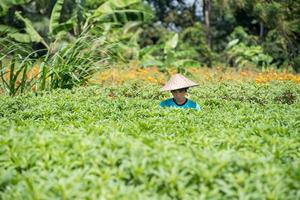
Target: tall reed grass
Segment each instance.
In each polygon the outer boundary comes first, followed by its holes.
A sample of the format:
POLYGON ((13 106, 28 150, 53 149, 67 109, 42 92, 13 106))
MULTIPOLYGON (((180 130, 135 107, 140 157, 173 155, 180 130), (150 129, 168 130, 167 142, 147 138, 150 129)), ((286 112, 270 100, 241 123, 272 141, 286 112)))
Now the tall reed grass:
POLYGON ((39 51, 46 51, 44 50, 34 51, 27 45, 14 42, 6 38, 0 39, 0 80, 1 78, 0 88, 8 94, 12 96, 33 90, 34 92, 39 91, 55 89, 57 88, 70 89, 77 86, 84 85, 93 74, 102 68, 106 68, 109 64, 112 57, 106 45, 101 43, 99 39, 87 34, 76 39, 72 42, 62 44, 60 40, 52 43, 43 56, 37 57, 39 51), (34 68, 38 68, 33 75, 32 72, 34 68))
POLYGON ((0 87, 7 93, 12 97, 18 93, 22 93, 28 88, 33 85, 34 79, 28 79, 27 74, 31 67, 33 63, 32 56, 36 53, 35 51, 31 52, 29 47, 26 45, 21 45, 5 38, 0 39, 0 79, 1 77, 0 87))

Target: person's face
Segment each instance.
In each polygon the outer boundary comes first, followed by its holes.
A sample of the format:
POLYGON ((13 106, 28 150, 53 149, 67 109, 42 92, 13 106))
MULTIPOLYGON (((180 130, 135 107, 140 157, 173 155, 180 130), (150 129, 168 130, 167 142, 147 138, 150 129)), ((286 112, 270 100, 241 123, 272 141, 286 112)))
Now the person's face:
POLYGON ((174 98, 180 100, 185 99, 186 93, 187 93, 186 89, 179 89, 177 90, 172 90, 171 92, 174 98))

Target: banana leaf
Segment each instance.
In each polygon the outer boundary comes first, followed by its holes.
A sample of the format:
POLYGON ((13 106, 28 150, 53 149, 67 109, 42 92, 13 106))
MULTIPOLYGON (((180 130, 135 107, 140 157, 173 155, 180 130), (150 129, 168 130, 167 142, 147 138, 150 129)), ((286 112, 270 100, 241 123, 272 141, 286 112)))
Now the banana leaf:
POLYGON ((33 42, 41 42, 43 44, 48 48, 50 47, 48 45, 40 35, 34 28, 30 20, 23 17, 21 15, 19 12, 16 12, 16 17, 25 23, 25 29, 26 33, 30 36, 30 41, 33 42))
POLYGON ((176 32, 173 37, 166 42, 164 49, 164 53, 167 53, 176 48, 176 47, 178 43, 178 35, 176 32))
POLYGON ((92 18, 98 17, 103 15, 104 14, 110 14, 117 10, 118 9, 124 8, 129 6, 133 4, 139 3, 142 1, 140 0, 109 0, 104 3, 97 9, 94 12, 92 18))
POLYGON ((7 35, 15 41, 23 43, 29 43, 31 42, 31 38, 29 34, 23 33, 11 33, 7 35))
POLYGON ((63 5, 64 1, 65 0, 57 0, 57 1, 53 8, 50 19, 49 28, 49 33, 50 35, 54 35, 62 29, 62 26, 60 24, 60 18, 63 5))
POLYGON ((18 32, 17 29, 14 28, 6 25, 0 24, 0 36, 3 34, 15 33, 18 32))

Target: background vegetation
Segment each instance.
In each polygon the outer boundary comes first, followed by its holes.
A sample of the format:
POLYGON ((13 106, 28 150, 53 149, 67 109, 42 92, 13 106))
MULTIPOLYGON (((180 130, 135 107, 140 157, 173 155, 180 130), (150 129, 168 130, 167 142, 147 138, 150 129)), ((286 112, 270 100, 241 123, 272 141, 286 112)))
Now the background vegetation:
POLYGON ((30 88, 34 87, 38 90, 57 88, 70 88, 74 86, 84 84, 94 72, 123 63, 128 63, 132 60, 138 61, 140 67, 158 66, 162 72, 171 67, 175 68, 181 73, 186 67, 195 66, 199 67, 204 66, 212 67, 220 64, 228 67, 241 68, 280 68, 299 73, 300 67, 299 45, 300 31, 300 1, 260 1, 240 0, 236 1, 212 0, 149 0, 145 1, 139 0, 38 0, 5 0, 0 2, 0 46, 1 54, 0 58, 2 83, 2 88, 12 95, 30 88), (37 66, 35 80, 25 80, 25 75, 35 66, 37 66), (16 81, 20 82, 20 87, 16 86, 16 81))
POLYGON ((105 0, 0 0, 0 199, 114 199, 244 199, 295 200, 300 198, 300 74, 300 0, 265 0, 105 0), (181 73, 201 85, 189 91, 189 98, 201 105, 201 111, 186 109, 159 109, 159 102, 169 97, 168 93, 160 93, 160 88, 173 73, 181 73))

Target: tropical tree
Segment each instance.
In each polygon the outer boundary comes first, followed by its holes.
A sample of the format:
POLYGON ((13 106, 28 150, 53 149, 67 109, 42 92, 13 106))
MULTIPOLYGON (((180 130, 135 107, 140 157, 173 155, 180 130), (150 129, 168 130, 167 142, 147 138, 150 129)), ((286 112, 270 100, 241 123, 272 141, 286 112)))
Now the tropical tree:
MULTIPOLYGON (((18 1, 18 7, 12 16, 16 23, 20 23, 19 27, 14 24, 8 25, 5 20, 1 21, 5 29, 2 33, 6 38, 0 41, 0 48, 6 51, 1 51, 0 58, 0 63, 6 62, 11 64, 1 66, 0 73, 1 79, 7 81, 2 85, 11 95, 15 95, 19 91, 23 92, 26 85, 29 86, 26 79, 19 80, 20 76, 15 74, 22 74, 25 78, 35 62, 32 58, 41 51, 21 51, 18 49, 19 45, 23 48, 22 44, 42 44, 42 48, 46 48, 45 53, 38 59, 39 66, 37 78, 34 82, 30 82, 31 86, 35 86, 38 90, 42 90, 54 88, 71 88, 75 86, 84 84, 95 71, 107 66, 112 61, 113 53, 117 52, 118 45, 122 39, 119 35, 113 39, 107 35, 114 33, 118 33, 131 23, 146 20, 152 14, 146 10, 140 0, 136 0, 118 1, 120 0, 97 1, 99 6, 94 9, 89 10, 85 3, 92 3, 79 0, 74 1, 75 6, 71 5, 72 0, 57 0, 53 6, 49 17, 44 13, 46 20, 47 18, 46 34, 37 29, 39 21, 34 21, 26 10, 33 7, 36 8, 33 1, 29 2, 18 1), (14 83, 20 80, 22 84, 21 91, 19 85, 14 83), (8 80, 4 79, 8 73, 12 74, 8 80)), ((4 8, 17 5, 4 2, 1 4, 4 8)), ((8 12, 10 8, 2 10, 8 12)))
POLYGON ((82 0, 70 0, 32 1, 21 0, 17 1, 5 1, 0 3, 0 24, 0 34, 5 35, 19 42, 33 43, 42 43, 45 47, 49 47, 49 42, 67 35, 77 37, 85 30, 94 26, 105 23, 119 23, 124 24, 129 21, 136 20, 143 20, 147 17, 148 13, 144 12, 140 0, 129 0, 125 1, 113 0, 88 1, 82 0), (32 16, 37 13, 43 17, 37 19, 32 16), (93 2, 93 6, 97 5, 98 7, 94 9, 89 9, 93 2), (8 23, 12 21, 15 23, 8 23))

